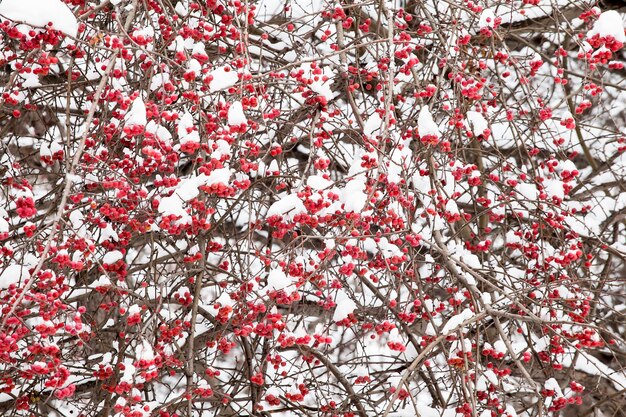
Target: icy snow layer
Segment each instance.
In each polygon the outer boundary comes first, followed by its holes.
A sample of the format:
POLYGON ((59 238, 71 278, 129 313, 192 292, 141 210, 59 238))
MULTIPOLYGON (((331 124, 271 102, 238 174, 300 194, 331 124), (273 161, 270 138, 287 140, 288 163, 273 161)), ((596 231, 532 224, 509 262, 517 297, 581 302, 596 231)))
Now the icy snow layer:
POLYGON ((23 266, 14 264, 9 266, 4 270, 0 276, 0 289, 4 289, 8 288, 12 284, 18 284, 29 279, 30 275, 27 268, 23 266))
POLYGON ((622 390, 626 389, 626 372, 622 371, 617 371, 611 368, 607 365, 603 363, 598 359, 585 352, 579 351, 578 352, 573 349, 568 349, 565 354, 562 362, 564 366, 571 366, 572 362, 576 359, 574 365, 575 369, 586 373, 590 375, 597 375, 607 379, 612 382, 612 383, 617 390, 622 390))
POLYGON ((180 143, 183 144, 190 142, 200 143, 200 137, 198 131, 194 127, 194 122, 193 117, 190 113, 186 112, 180 119, 178 124, 177 131, 180 139, 180 143))
POLYGON ((147 123, 147 113, 145 103, 141 97, 137 97, 133 102, 128 112, 125 117, 125 123, 127 127, 136 126, 145 126, 147 123))
POLYGON ((152 347, 148 341, 144 340, 136 347, 136 355, 137 359, 142 360, 153 360, 155 356, 152 347))
POLYGON ((228 124, 232 126, 237 126, 246 123, 247 119, 244 112, 242 104, 239 100, 232 103, 228 111, 228 124))
POLYGON ((263 22, 269 20, 273 17, 281 12, 284 8, 284 6, 281 2, 273 0, 259 0, 255 10, 256 12, 256 20, 263 22))
POLYGON ((343 290, 339 290, 336 297, 335 301, 337 305, 333 314, 333 321, 336 322, 343 320, 355 311, 357 307, 356 303, 352 300, 349 297, 343 290))
POLYGON ((597 34, 602 37, 610 36, 614 37, 618 42, 626 42, 626 37, 624 33, 624 26, 620 15, 617 11, 611 10, 601 14, 597 21, 595 22, 592 30, 588 34, 588 38, 590 38, 597 34))
POLYGON ((34 269, 38 265, 38 261, 37 257, 31 254, 25 254, 19 265, 15 264, 10 265, 5 268, 0 275, 0 289, 8 288, 12 284, 19 284, 20 282, 23 284, 31 277, 30 270, 34 269))
POLYGON ((280 269, 273 269, 269 274, 267 279, 267 283, 266 290, 269 291, 278 291, 286 289, 292 285, 291 279, 289 279, 287 275, 280 269))
POLYGON ((494 12, 490 9, 485 9, 482 13, 480 17, 479 24, 479 28, 493 28, 494 26, 495 16, 494 12))
POLYGON ((286 215, 292 221, 297 214, 307 213, 306 208, 300 199, 297 194, 290 194, 288 195, 282 196, 279 200, 272 204, 268 210, 267 217, 271 217, 277 215, 282 216, 286 215))
POLYGON ((113 251, 109 252, 108 252, 104 257, 102 261, 103 264, 113 264, 122 259, 123 259, 123 255, 120 251, 116 250, 113 251))
POLYGON ((163 198, 160 203, 158 209, 162 215, 173 215, 181 217, 180 222, 187 223, 192 220, 184 208, 183 203, 191 200, 199 195, 199 187, 204 185, 209 186, 220 183, 224 184, 228 184, 231 174, 231 170, 227 168, 215 169, 209 176, 202 174, 198 176, 189 178, 180 184, 172 196, 163 198))
POLYGON ((441 136, 439 129, 437 125, 434 121, 431 113, 428 107, 424 106, 420 111, 418 118, 418 131, 421 136, 433 135, 439 137, 441 136))
POLYGON ((51 23, 53 28, 75 38, 78 30, 78 23, 76 18, 68 7, 60 0, 3 0, 0 4, 0 15, 17 23, 24 23, 36 27, 44 27, 51 23))
POLYGON ((10 228, 9 223, 2 217, 0 217, 0 233, 5 233, 9 232, 10 228))
POLYGON ((229 67, 221 67, 212 71, 210 74, 213 78, 209 86, 210 92, 215 92, 227 89, 235 85, 238 80, 238 76, 237 71, 229 67))
POLYGON ((482 135, 488 127, 488 123, 482 114, 474 111, 468 111, 466 116, 469 123, 472 129, 473 134, 476 136, 482 135))

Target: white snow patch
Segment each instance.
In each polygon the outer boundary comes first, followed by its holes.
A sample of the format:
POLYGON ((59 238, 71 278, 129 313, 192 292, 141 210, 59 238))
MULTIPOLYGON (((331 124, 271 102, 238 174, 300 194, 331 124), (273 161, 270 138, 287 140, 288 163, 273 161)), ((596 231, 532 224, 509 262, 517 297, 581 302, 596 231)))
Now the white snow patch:
POLYGON ((125 126, 131 127, 134 126, 145 126, 147 123, 147 116, 146 107, 144 101, 139 95, 133 102, 129 110, 125 116, 125 126))
POLYGON ((474 314, 468 307, 460 313, 454 316, 449 319, 446 323, 441 332, 443 334, 449 334, 451 331, 462 330, 457 328, 464 322, 468 320, 474 316, 474 314))
POLYGON ((558 397, 562 397, 563 395, 560 387, 558 382, 557 382, 555 378, 551 378, 547 380, 546 380, 544 384, 544 388, 547 390, 552 390, 555 392, 555 396, 558 397))
POLYGON ((333 321, 336 322, 343 320, 348 317, 348 315, 352 313, 356 310, 357 306, 355 302, 349 298, 347 294, 343 290, 339 290, 335 299, 336 305, 337 303, 333 316, 333 321))
POLYGON ((494 27, 495 15, 492 9, 485 9, 481 14, 479 21, 479 25, 478 23, 479 28, 492 28, 494 27))
POLYGON ((612 36, 618 41, 622 43, 626 41, 626 37, 624 33, 624 28, 621 16, 616 10, 611 10, 602 13, 598 19, 594 24, 592 30, 588 32, 587 38, 591 38, 596 34, 601 37, 612 36))
POLYGON ((104 256, 103 260, 102 258, 102 263, 108 265, 113 264, 119 261, 119 260, 123 259, 123 255, 120 251, 116 250, 113 251, 109 252, 104 256))
POLYGON ((134 379, 135 373, 136 375, 136 370, 135 366, 130 363, 130 360, 126 359, 124 363, 125 367, 124 372, 120 380, 121 382, 125 382, 132 383, 134 379))
POLYGON ((622 390, 626 389, 626 374, 622 371, 616 371, 598 359, 585 352, 577 352, 573 349, 569 349, 569 352, 563 356, 562 363, 565 367, 570 367, 575 357, 577 359, 574 365, 575 369, 586 373, 590 375, 596 375, 601 376, 611 381, 617 390, 622 390))
POLYGON ((108 286, 112 285, 111 281, 110 280, 107 276, 103 275, 97 279, 90 284, 88 288, 96 288, 102 286, 108 286))
POLYGON ((69 36, 76 37, 78 29, 78 23, 76 18, 68 6, 60 0, 3 0, 0 4, 0 15, 17 23, 25 23, 34 27, 44 27, 51 23, 53 28, 62 32, 69 36))
POLYGON ((270 217, 276 215, 283 216, 287 215, 289 220, 293 220, 296 215, 304 213, 308 213, 306 208, 300 199, 297 194, 290 194, 283 197, 279 200, 272 204, 268 210, 267 217, 270 217))
POLYGON ((321 176, 317 175, 312 175, 307 178, 306 184, 314 190, 323 190, 331 187, 333 183, 329 180, 326 179, 321 176))
POLYGON ((563 200, 565 196, 564 193, 563 182, 559 180, 548 180, 544 182, 544 189, 546 193, 549 197, 555 197, 561 200, 563 200))
POLYGON ((439 129, 437 125, 434 121, 431 113, 427 106, 424 106, 420 111, 418 118, 418 129, 419 135, 423 137, 429 135, 433 135, 437 137, 441 136, 439 129))
POLYGON ((149 361, 154 359, 154 352, 149 342, 145 340, 143 340, 136 348, 136 356, 137 360, 144 360, 149 361))
POLYGON ((375 132, 380 131, 383 125, 383 121, 378 113, 373 113, 367 120, 364 125, 363 133, 370 138, 372 138, 375 136, 375 132))
POLYGON ((459 214, 459 211, 458 206, 454 200, 453 199, 449 199, 445 206, 445 212, 449 214, 459 214))
POLYGON ((344 210, 347 212, 351 212, 360 213, 366 206, 368 195, 365 193, 366 185, 364 176, 360 176, 348 182, 344 188, 341 196, 341 200, 344 204, 344 210))
POLYGON ((498 339, 494 344, 494 346, 493 347, 495 352, 499 354, 506 354, 507 352, 507 348, 505 342, 500 339, 498 339))
POLYGON ((185 1, 180 1, 176 3, 175 10, 176 12, 179 16, 184 17, 188 14, 189 11, 188 6, 188 0, 183 0, 185 1))
POLYGON ((192 142, 199 143, 200 141, 199 133, 195 128, 193 117, 190 113, 186 112, 180 119, 177 128, 177 132, 181 144, 184 144, 188 142, 192 142))
POLYGON ((277 291, 284 290, 292 285, 291 279, 280 269, 274 269, 270 271, 267 280, 267 286, 265 287, 267 291, 277 291))
POLYGON ((311 63, 305 63, 300 66, 300 70, 304 71, 304 76, 312 81, 310 84, 307 84, 308 88, 320 96, 324 97, 325 99, 329 101, 333 99, 335 95, 330 86, 333 82, 335 75, 331 69, 327 66, 321 68, 323 74, 314 74, 314 69, 311 63))
POLYGON ((221 168, 213 171, 208 175, 202 174, 189 178, 180 184, 176 190, 171 196, 163 198, 160 202, 158 209, 162 215, 174 215, 182 217, 181 221, 187 223, 190 219, 190 217, 183 207, 183 203, 191 200, 199 195, 199 187, 204 185, 209 186, 216 184, 228 184, 232 171, 228 168, 221 168))
POLYGON ((22 281, 26 281, 30 278, 30 274, 27 267, 20 265, 13 264, 6 267, 0 276, 0 289, 4 289, 8 288, 12 284, 18 284, 22 281))
POLYGON ((4 219, 5 218, 0 217, 0 233, 8 233, 10 229, 9 223, 4 219))
POLYGON ((225 66, 213 70, 210 74, 213 78, 209 86, 210 92, 215 92, 227 89, 235 85, 238 81, 238 76, 237 71, 229 67, 225 66))
POLYGON ((247 119, 243 110, 242 104, 240 101, 236 101, 232 103, 228 110, 228 124, 232 126, 238 126, 246 123, 247 119))
POLYGON ((466 115, 468 121, 472 130, 473 134, 476 136, 482 135, 485 130, 488 129, 488 124, 483 115, 480 113, 473 111, 468 111, 466 115))

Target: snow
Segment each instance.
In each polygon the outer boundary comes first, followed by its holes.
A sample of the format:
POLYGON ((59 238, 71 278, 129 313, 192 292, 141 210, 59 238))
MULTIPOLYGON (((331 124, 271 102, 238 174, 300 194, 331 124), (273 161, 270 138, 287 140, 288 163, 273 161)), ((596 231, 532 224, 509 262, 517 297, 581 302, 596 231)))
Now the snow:
POLYGON ((378 113, 373 113, 367 120, 364 125, 363 133, 370 138, 374 138, 376 132, 381 130, 383 125, 383 121, 378 113))
POLYGON ((343 290, 339 290, 335 299, 336 307, 333 316, 332 321, 337 322, 342 321, 355 311, 357 307, 356 303, 351 299, 348 296, 343 290))
POLYGON ((247 119, 244 113, 242 104, 240 101, 236 101, 232 103, 228 110, 228 124, 232 126, 238 126, 246 123, 247 119))
POLYGON ((149 361, 154 359, 154 352, 151 345, 148 341, 144 340, 136 347, 136 356, 137 360, 144 360, 149 361))
POLYGON ((328 101, 332 100, 335 95, 330 86, 333 82, 335 75, 331 69, 327 66, 321 68, 322 74, 318 73, 311 63, 305 63, 300 66, 300 71, 304 71, 304 77, 305 77, 311 80, 307 84, 308 88, 320 96, 324 97, 328 101))
POLYGON ((199 187, 206 182, 206 174, 201 174, 201 175, 194 177, 188 179, 179 184, 179 186, 175 193, 178 198, 183 201, 189 201, 199 196, 199 187))
POLYGON ((19 284, 21 280, 23 282, 30 279, 30 274, 27 267, 20 265, 12 264, 5 268, 0 277, 0 289, 4 289, 8 288, 12 284, 19 284))
POLYGON ((161 73, 156 73, 151 80, 150 86, 149 87, 150 91, 155 91, 161 88, 165 83, 169 82, 170 78, 170 77, 169 73, 163 72, 159 72, 161 73))
POLYGON ((186 223, 190 218, 188 214, 182 205, 183 200, 175 194, 171 195, 173 196, 166 197, 162 199, 159 203, 158 210, 162 215, 167 216, 171 215, 179 217, 186 223))
POLYGON ((576 370, 584 372, 590 375, 594 375, 601 376, 611 381, 617 391, 626 389, 626 375, 622 370, 622 372, 614 370, 597 358, 586 352, 569 349, 569 352, 563 356, 562 364, 566 367, 571 366, 574 358, 577 359, 573 366, 576 370))
POLYGON ((209 86, 210 92, 215 92, 227 89, 235 85, 239 81, 238 75, 236 71, 227 66, 226 66, 213 70, 209 75, 213 77, 209 86))
POLYGON ((105 241, 110 239, 115 242, 119 241, 119 237, 117 233, 113 228, 110 223, 107 223, 105 227, 100 229, 99 231, 100 231, 98 238, 98 243, 101 243, 105 241))
POLYGON ((78 23, 76 18, 68 6, 60 0, 3 0, 0 4, 0 15, 17 23, 25 23, 34 27, 44 27, 51 23, 53 28, 62 32, 69 36, 76 37, 78 29, 78 23))
MULTIPOLYGON (((439 407, 435 408, 428 405, 428 403, 424 402, 417 401, 416 407, 418 408, 420 417, 457 417, 458 415, 454 407, 448 408, 443 408, 443 409, 439 407)), ((417 412, 412 408, 408 408, 405 410, 396 411, 388 414, 389 417, 415 417, 417 412)), ((381 413, 377 415, 382 415, 382 411, 381 413)))
POLYGON ((477 136, 482 135, 485 130, 488 129, 488 124, 483 115, 480 113, 473 111, 468 111, 466 115, 471 128, 474 135, 477 136))
POLYGON ((418 118, 418 129, 419 135, 423 137, 425 136, 432 135, 438 137, 442 136, 437 125, 434 121, 431 113, 427 106, 424 106, 420 111, 418 118))
POLYGON ((10 229, 9 224, 4 218, 0 217, 0 233, 5 233, 9 232, 10 229))
POLYGON ((465 338, 460 338, 462 339, 453 340, 450 346, 449 351, 449 359, 457 357, 457 353, 462 352, 472 352, 472 341, 465 338))
POLYGON ((515 190, 524 198, 529 201, 536 201, 538 194, 538 190, 534 184, 520 183, 515 186, 515 190))
MULTIPOLYGON (((557 73, 546 64, 523 92, 509 87, 531 70, 524 64, 537 57, 530 47, 519 47, 510 58, 519 60, 522 72, 501 80, 491 69, 500 64, 488 57, 487 68, 469 75, 468 84, 485 76, 485 99, 467 100, 454 92, 455 80, 446 80, 449 71, 469 60, 460 46, 462 33, 475 36, 479 19, 482 26, 493 27, 490 16, 504 17, 503 6, 481 1, 481 7, 493 7, 476 13, 450 8, 458 25, 445 33, 442 46, 434 33, 405 42, 409 49, 418 45, 442 52, 421 56, 407 82, 399 65, 414 57, 398 58, 386 72, 377 67, 377 57, 394 56, 385 39, 378 46, 359 48, 352 29, 346 29, 346 44, 363 50, 363 53, 349 52, 347 66, 335 51, 324 49, 336 43, 337 31, 326 21, 304 38, 281 30, 288 21, 301 24, 275 0, 262 0, 265 9, 275 7, 281 15, 263 27, 269 37, 248 33, 260 49, 270 48, 275 60, 234 48, 242 40, 206 38, 206 46, 181 31, 174 48, 180 51, 179 61, 154 61, 156 74, 144 80, 150 91, 134 94, 129 84, 119 91, 126 97, 120 120, 100 120, 118 129, 127 126, 141 126, 167 143, 158 141, 128 147, 124 154, 111 153, 111 146, 98 142, 93 150, 93 167, 71 193, 76 196, 63 216, 72 228, 64 227, 54 241, 64 242, 77 234, 94 250, 66 249, 71 259, 102 264, 127 261, 131 272, 126 282, 98 274, 83 284, 69 276, 67 284, 71 290, 63 299, 75 300, 78 291, 88 294, 98 287, 110 287, 112 293, 123 292, 120 307, 139 314, 146 300, 154 302, 154 319, 145 317, 142 332, 117 353, 107 338, 111 366, 124 365, 123 380, 142 383, 144 367, 135 361, 160 359, 158 355, 176 355, 176 349, 213 327, 196 346, 206 365, 224 371, 214 381, 197 369, 200 375, 185 375, 178 369, 151 382, 156 393, 146 397, 169 404, 181 398, 187 382, 207 387, 227 387, 230 382, 247 379, 247 368, 238 366, 248 353, 240 342, 227 353, 220 344, 203 342, 213 338, 216 329, 224 340, 238 342, 238 338, 267 339, 272 346, 294 336, 329 336, 328 342, 310 341, 352 382, 357 375, 371 375, 373 384, 355 384, 356 395, 364 397, 365 415, 380 415, 390 400, 385 394, 390 382, 406 374, 411 399, 390 405, 396 411, 388 416, 455 416, 454 408, 463 397, 455 388, 462 373, 447 362, 450 345, 453 356, 470 349, 470 334, 482 316, 487 324, 493 315, 536 293, 537 304, 528 307, 543 320, 551 320, 550 309, 560 310, 558 320, 566 316, 569 298, 577 302, 589 295, 588 288, 577 288, 571 275, 576 268, 557 264, 582 239, 566 232, 568 222, 574 220, 598 231, 591 243, 626 250, 626 236, 613 240, 607 228, 619 210, 619 184, 625 159, 611 159, 611 165, 591 172, 573 134, 558 127, 560 117, 568 117, 562 86, 541 86, 541 80, 557 73), (126 182, 124 167, 114 160, 124 158, 140 166, 154 162, 157 171, 131 186, 131 193, 146 190, 135 210, 140 220, 155 221, 151 233, 133 229, 130 238, 122 225, 91 209, 89 200, 100 196, 97 206, 122 197, 124 190, 110 188, 96 194, 83 187, 109 178, 126 182), (205 267, 212 273, 201 289, 199 310, 195 323, 192 308, 184 307, 194 287, 191 277, 201 277, 192 262, 201 252, 196 238, 198 227, 181 228, 179 235, 167 235, 170 214, 177 224, 190 222, 197 204, 207 203, 207 218, 215 227, 207 233, 212 248, 205 267), (332 83, 349 65, 357 69, 355 77, 370 71, 393 84, 394 96, 401 93, 406 100, 394 100, 399 119, 386 127, 383 114, 386 91, 356 92, 354 109, 337 93, 343 88, 332 83), (388 342, 406 343, 408 334, 400 327, 372 339, 376 329, 341 325, 352 314, 362 323, 394 319, 388 310, 410 317, 418 315, 411 329, 420 344, 437 339, 442 343, 409 370, 398 367, 418 356, 415 345, 403 353, 389 351, 388 342), (410 142, 416 134, 463 141, 463 131, 477 136, 492 127, 494 138, 481 144, 481 170, 476 170, 477 156, 460 148, 448 153, 444 146, 429 148, 410 142), (489 217, 490 232, 478 233, 477 218, 465 229, 480 235, 466 243, 458 231, 464 222, 453 224, 445 220, 470 211, 478 215, 484 209, 495 216, 489 217), (263 221, 279 215, 284 223, 303 217, 304 238, 292 240, 293 233, 271 238, 273 229, 263 221), (171 106, 166 98, 192 87, 179 79, 188 68, 194 71, 207 90, 200 93, 200 102, 181 96, 171 106), (553 214, 563 217, 563 239, 550 238, 550 233, 534 236, 530 226, 553 214), (410 377, 420 369, 432 369, 444 401, 438 406, 423 381, 410 377), (554 117, 534 131, 529 131, 538 108, 533 95, 545 97, 545 106, 554 109, 554 117), (241 97, 240 86, 266 84, 267 92, 257 94, 258 105, 248 107, 241 97), (447 248, 451 263, 457 265, 458 273, 442 266, 433 247, 433 230, 440 230, 439 252, 447 248), (560 279, 536 289, 527 278, 527 270, 553 274, 560 279), (177 323, 192 323, 157 347, 153 344, 161 325, 173 329, 177 323), (205 185, 250 181, 250 184, 231 188, 228 198, 212 195, 205 185), (278 305, 267 294, 283 290, 302 303, 278 305), (234 328, 227 322, 230 317, 235 325, 240 315, 268 307, 263 315, 234 328), (569 195, 561 176, 564 170, 581 170, 580 178, 568 183, 577 189, 569 195), (475 287, 484 274, 492 273, 499 289, 475 287), (449 58, 450 68, 436 68, 451 47, 458 47, 457 61, 449 58), (274 144, 293 149, 273 159, 266 153, 274 144), (163 117, 150 116, 151 98, 158 97, 163 117), (203 151, 198 156, 184 152, 184 145, 203 143, 203 151), (415 280, 398 281, 398 274, 415 265, 415 280), (304 97, 336 99, 326 107, 312 105, 304 97), (234 126, 259 123, 256 128, 239 137, 234 126), (564 198, 564 204, 538 200, 539 191, 557 199, 564 198), (263 336, 264 326, 280 319, 279 329, 263 336), (480 302, 473 312, 466 297, 468 290, 480 302), (201 70, 202 55, 219 48, 226 53, 212 54, 201 70), (538 250, 538 260, 524 256, 529 244, 538 250), (466 178, 477 177, 483 181, 482 194, 466 178), (420 92, 428 82, 438 82, 428 97, 420 92), (488 238, 495 240, 487 255, 479 253, 488 238), (292 49, 297 57, 291 65, 281 57, 292 49), (539 154, 519 153, 520 146, 539 150, 539 154), (520 181, 511 193, 506 180, 520 181), (308 119, 294 119, 293 115, 308 111, 308 119), (319 37, 329 28, 331 34, 325 43, 319 37), (228 168, 211 170, 225 162, 240 172, 228 168), (566 162, 570 151, 579 151, 579 156, 566 162), (506 121, 505 111, 511 109, 514 121, 506 121), (560 149, 555 139, 563 136, 566 143, 560 149), (355 113, 357 110, 364 124, 359 128, 355 113), (407 234, 420 235, 417 244, 407 234), (434 284, 421 287, 419 279, 434 284), (156 275, 148 267, 156 262, 156 275), (475 201, 484 195, 483 207, 475 201), (330 162, 327 168, 315 160, 330 162), (401 115, 411 115, 411 120, 402 120, 401 115), (191 162, 193 170, 181 168, 191 162), (580 210, 591 204, 592 211, 580 210)), ((0 286, 25 285, 28 269, 23 262, 25 252, 37 253, 23 235, 29 219, 19 220, 12 208, 11 215, 0 212, 0 231, 13 234, 0 243, 16 259, 0 265, 0 286)), ((263 389, 283 397, 299 380, 326 378, 327 367, 292 373, 302 364, 302 351, 280 348, 281 363, 275 370, 270 364, 263 389)), ((491 383, 497 390, 493 394, 518 406, 522 400, 544 400, 535 396, 520 374, 500 377, 480 365, 468 371, 476 386, 486 391, 491 383)), ((541 326, 519 323, 524 333, 484 334, 495 350, 513 359, 533 348, 541 352, 541 326)), ((29 177, 31 171, 41 173, 43 180, 34 181, 32 192, 38 204, 59 187, 45 180, 48 173, 54 182, 61 163, 50 166, 24 166, 22 173, 16 163, 20 158, 0 155, 7 172, 5 179, 29 177)), ((596 161, 606 161, 616 150, 620 120, 601 135, 592 135, 587 127, 606 116, 599 107, 581 128, 596 161)), ((65 134, 21 132, 23 149, 44 156, 54 155, 53 143, 72 156, 75 152, 65 134)), ((557 354, 557 362, 570 364, 573 369, 612 379, 616 389, 624 378, 623 366, 605 367, 584 354, 561 360, 566 354, 557 354)), ((219 16, 209 23, 190 1, 177 0, 176 12, 190 15, 178 22, 202 33, 222 27, 219 16)), ((358 13, 372 17, 386 4, 399 7, 401 1, 357 2, 358 13)), ((245 414, 249 404, 249 391, 233 392, 233 410, 245 414)), ((125 320, 105 317, 94 324, 94 331, 109 326, 108 332, 116 334, 125 320)), ((332 374, 328 392, 322 393, 338 403, 347 397, 332 374)), ((607 259, 603 250, 584 271, 592 281, 607 259)), ((536 49, 548 50, 562 41, 560 33, 550 33, 536 49)), ((38 233, 45 238, 52 223, 40 218, 34 222, 38 233)), ((590 60, 572 59, 572 71, 583 74, 590 60)), ((15 200, 10 184, 0 205, 8 207, 15 200)), ((374 26, 377 30, 389 29, 390 23, 382 13, 374 26)), ((143 25, 159 23, 149 20, 134 22, 130 31, 137 35, 143 25)), ((587 330, 583 323, 564 325, 557 331, 587 330)), ((71 313, 52 318, 54 326, 71 321, 71 313)), ((60 133, 68 123, 73 136, 75 117, 60 120, 60 133)), ((571 77, 572 87, 578 92, 587 80, 571 77)), ((302 404, 319 407, 315 391, 302 404)), ((602 70, 595 75, 609 81, 618 76, 602 70)), ((621 296, 601 298, 612 309, 621 296)), ((476 416, 489 415, 482 404, 474 410, 476 416)), ((252 373, 265 370, 256 356, 252 373)), ((515 330, 515 321, 503 318, 503 326, 515 330)), ((104 103, 107 115, 116 109, 116 103, 104 103)), ((540 388, 548 377, 539 375, 535 380, 540 388)), ((476 43, 478 57, 488 43, 476 43)), ((563 387, 567 386, 567 377, 555 376, 563 387)), ((35 85, 37 77, 26 78, 26 85, 35 85)), ((139 57, 141 47, 130 50, 134 57, 139 57)), ((68 65, 59 54, 61 70, 68 65)), ((127 404, 130 409, 147 398, 127 404)), ((130 60, 118 68, 131 69, 130 60)), ((131 2, 118 0, 122 9, 131 2)), ((571 26, 583 30, 584 22, 571 26)), ((79 67, 81 73, 88 74, 88 68, 79 67)), ((106 57, 95 68, 106 64, 106 57)))
POLYGON ((20 75, 24 80, 22 83, 22 88, 32 88, 41 86, 41 84, 39 80, 39 77, 37 73, 25 73, 20 75))
POLYGON ((90 284, 89 287, 92 288, 96 288, 102 286, 108 286, 112 285, 112 284, 110 280, 106 275, 102 275, 97 279, 90 284))
POLYGON ((175 10, 178 15, 182 17, 186 16, 189 12, 188 7, 188 0, 183 0, 185 1, 180 1, 176 3, 175 10))
POLYGON ((177 132, 181 144, 191 142, 200 143, 200 137, 198 132, 195 128, 193 117, 190 113, 186 112, 180 119, 177 128, 177 132))
POLYGON ((500 339, 498 339, 494 344, 494 346, 493 347, 495 352, 501 354, 506 354, 507 352, 506 344, 500 339))
POLYGON ((177 189, 171 196, 163 198, 160 202, 158 209, 162 215, 173 215, 181 217, 182 222, 187 223, 191 219, 181 204, 185 202, 189 201, 198 196, 200 192, 199 187, 204 185, 209 186, 216 184, 228 184, 232 171, 228 168, 221 168, 213 171, 208 176, 203 174, 193 177, 191 177, 179 184, 177 189))
POLYGON ((547 380, 546 380, 544 384, 544 388, 547 390, 551 390, 555 392, 555 396, 560 397, 564 396, 563 395, 558 382, 557 382, 555 378, 551 378, 547 380))
POLYGON ((379 238, 377 243, 373 238, 366 238, 363 243, 363 246, 366 251, 375 254, 381 252, 384 257, 388 258, 394 256, 402 256, 402 251, 398 247, 398 246, 391 243, 389 241, 386 237, 379 238))
POLYGON ((363 176, 360 176, 348 182, 344 188, 341 197, 344 204, 344 210, 347 212, 351 212, 360 213, 365 208, 367 201, 367 194, 365 193, 366 185, 365 180, 363 176))
POLYGON ((130 316, 137 314, 139 314, 142 310, 140 306, 136 304, 132 304, 128 309, 128 311, 127 311, 130 316))
POLYGON ((461 313, 451 317, 446 323, 441 332, 443 334, 447 334, 453 331, 461 330, 457 328, 464 322, 470 319, 474 314, 468 307, 461 313))
POLYGON ((330 181, 318 175, 312 175, 307 178, 306 184, 314 190, 323 190, 331 187, 333 183, 330 181))
POLYGON ((139 95, 132 103, 129 111, 125 116, 125 126, 131 127, 134 126, 145 126, 147 123, 147 116, 146 107, 144 101, 139 95))
POLYGON ((115 263, 124 258, 123 254, 119 251, 117 250, 113 250, 115 251, 108 252, 104 257, 101 262, 106 265, 114 264, 115 263))
POLYGON ((188 63, 188 67, 187 65, 188 70, 196 74, 196 76, 201 73, 202 69, 202 66, 197 59, 190 59, 188 63))
POLYGON ((334 94, 330 87, 331 82, 329 81, 321 82, 323 81, 316 81, 309 85, 310 89, 327 100, 329 101, 334 98, 334 94))
POLYGON ((458 206, 454 200, 451 199, 446 203, 445 208, 445 212, 449 214, 459 214, 458 206))
POLYGON ((229 182, 232 174, 231 169, 224 167, 226 168, 222 168, 214 170, 206 177, 205 181, 205 185, 209 186, 217 184, 222 184, 227 185, 229 182))
POLYGON ((492 28, 494 27, 495 15, 492 9, 485 9, 481 14, 479 21, 478 27, 481 28, 492 28))
POLYGON ((284 7, 281 3, 274 0, 259 0, 255 10, 255 18, 262 22, 264 22, 270 19, 281 11, 284 7))
POLYGON ((280 269, 274 269, 270 271, 267 280, 267 286, 264 288, 268 291, 277 291, 284 290, 292 285, 291 279, 280 269))
POLYGON ((206 48, 204 44, 205 43, 199 42, 194 45, 194 46, 192 50, 192 55, 200 57, 200 56, 208 58, 208 56, 206 52, 206 48))
POLYGON ((559 199, 559 200, 563 200, 565 196, 563 186, 563 182, 559 180, 548 180, 544 182, 544 190, 549 197, 555 197, 559 199))
MULTIPOLYGON (((210 300, 212 304, 218 304, 221 306, 233 306, 237 303, 233 300, 227 292, 223 292, 220 296, 213 300, 210 300)), ((208 311, 212 312, 217 310, 212 308, 208 311)), ((203 297, 203 301, 209 297, 204 297, 204 294, 203 297)))
POLYGON ((498 386, 498 377, 491 369, 487 369, 483 375, 489 382, 496 386, 498 386))
POLYGON ((131 363, 129 359, 125 359, 124 364, 125 368, 122 376, 120 380, 122 382, 132 383, 136 374, 138 375, 140 374, 136 372, 136 370, 135 366, 131 363))
POLYGON ((616 10, 611 10, 602 13, 594 24, 592 30, 588 32, 587 38, 591 38, 596 35, 603 37, 612 36, 616 40, 623 43, 626 42, 626 37, 624 33, 624 26, 620 15, 616 10))
POLYGON ((270 206, 267 213, 267 217, 275 216, 276 215, 283 216, 287 215, 288 220, 293 220, 296 215, 300 214, 307 213, 307 209, 306 208, 300 199, 297 194, 291 194, 284 196, 270 206))

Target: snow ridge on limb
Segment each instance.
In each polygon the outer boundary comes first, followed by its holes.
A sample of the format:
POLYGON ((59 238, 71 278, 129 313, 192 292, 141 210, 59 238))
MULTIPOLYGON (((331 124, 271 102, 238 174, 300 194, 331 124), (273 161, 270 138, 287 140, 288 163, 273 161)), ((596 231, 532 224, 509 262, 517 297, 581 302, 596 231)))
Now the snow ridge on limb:
POLYGON ((204 1, 4 1, 0 2, 0 114, 0 185, 0 411, 4 414, 110 415, 115 417, 182 416, 464 416, 548 416, 597 408, 608 415, 612 404, 602 400, 624 389, 623 275, 626 255, 622 218, 626 203, 621 185, 626 171, 622 80, 623 11, 597 8, 587 1, 452 2, 204 1), (26 14, 25 4, 42 6, 26 14))

